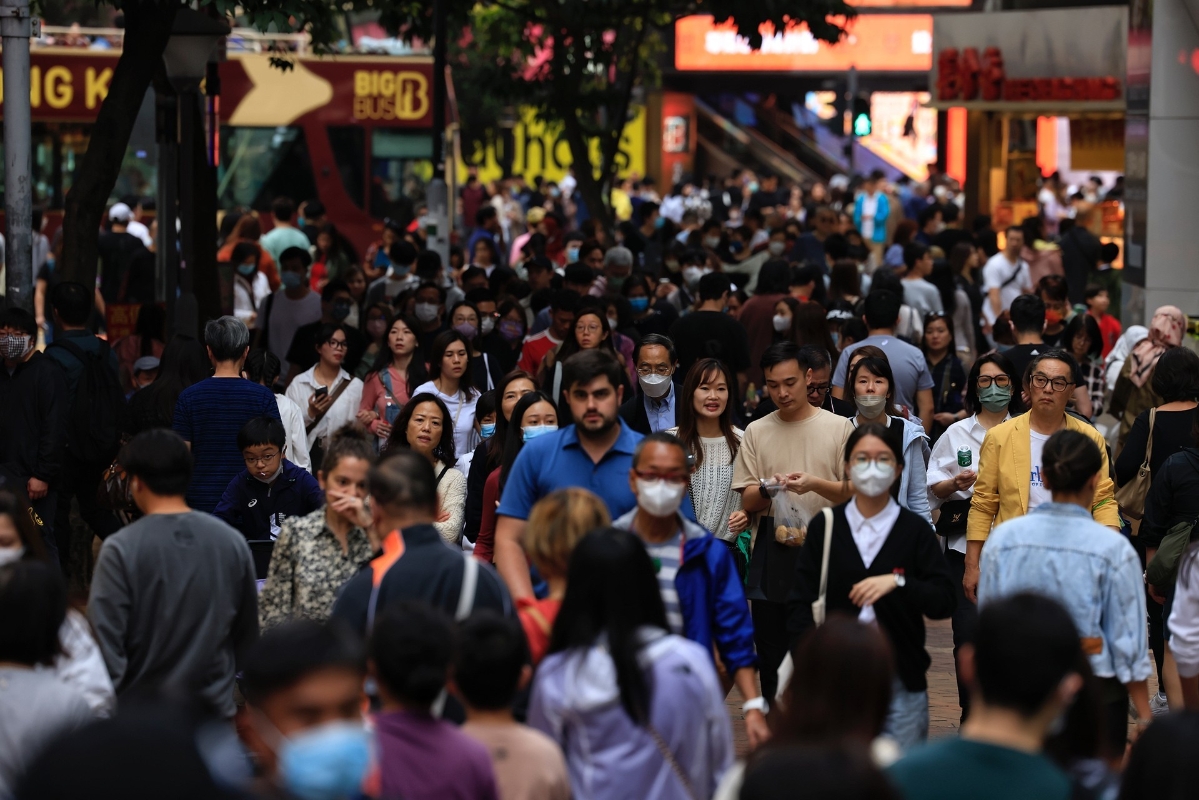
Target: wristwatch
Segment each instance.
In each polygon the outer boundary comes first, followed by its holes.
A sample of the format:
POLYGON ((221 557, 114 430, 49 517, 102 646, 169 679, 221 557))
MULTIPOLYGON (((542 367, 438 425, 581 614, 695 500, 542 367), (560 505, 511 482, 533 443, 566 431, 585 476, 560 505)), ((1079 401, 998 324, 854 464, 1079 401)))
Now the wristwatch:
POLYGON ((903 569, 897 569, 893 571, 896 587, 902 588, 907 584, 903 569))
POLYGON ((760 711, 764 715, 768 713, 769 707, 767 700, 764 697, 760 696, 744 702, 742 708, 743 713, 747 713, 752 710, 760 711))

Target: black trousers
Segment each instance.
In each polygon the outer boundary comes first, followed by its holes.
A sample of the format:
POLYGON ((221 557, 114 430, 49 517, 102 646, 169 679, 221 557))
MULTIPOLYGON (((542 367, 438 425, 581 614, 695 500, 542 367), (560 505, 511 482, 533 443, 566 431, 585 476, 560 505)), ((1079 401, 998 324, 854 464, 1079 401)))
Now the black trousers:
POLYGON ((69 561, 71 533, 70 514, 72 497, 77 499, 82 520, 90 527, 95 535, 103 539, 117 531, 120 525, 115 515, 97 504, 97 492, 103 472, 109 464, 87 464, 74 459, 68 454, 63 465, 62 477, 58 492, 57 514, 53 526, 54 536, 57 544, 59 560, 65 572, 69 561))
POLYGON ((963 586, 965 555, 948 549, 945 554, 955 583, 957 598, 957 606, 952 616, 953 650, 955 669, 961 713, 960 721, 964 722, 969 714, 970 700, 969 689, 963 681, 958 663, 958 655, 962 646, 973 642, 976 634, 978 619, 977 605, 966 598, 963 586))
POLYGON ((773 705, 778 687, 777 671, 789 649, 789 635, 787 629, 787 614, 785 604, 753 599, 751 603, 751 614, 754 627, 754 640, 759 662, 759 671, 763 697, 773 705))

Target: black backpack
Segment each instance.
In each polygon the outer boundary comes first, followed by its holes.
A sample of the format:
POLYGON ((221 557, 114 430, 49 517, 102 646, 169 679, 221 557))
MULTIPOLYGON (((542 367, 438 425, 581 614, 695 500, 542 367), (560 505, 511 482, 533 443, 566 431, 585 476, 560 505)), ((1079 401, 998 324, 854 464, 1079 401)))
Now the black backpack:
POLYGON ((128 409, 118 376, 107 363, 105 350, 92 354, 66 339, 58 339, 49 346, 63 348, 83 365, 72 402, 67 424, 67 436, 68 448, 72 457, 89 464, 109 463, 117 453, 122 437, 128 427, 128 409))

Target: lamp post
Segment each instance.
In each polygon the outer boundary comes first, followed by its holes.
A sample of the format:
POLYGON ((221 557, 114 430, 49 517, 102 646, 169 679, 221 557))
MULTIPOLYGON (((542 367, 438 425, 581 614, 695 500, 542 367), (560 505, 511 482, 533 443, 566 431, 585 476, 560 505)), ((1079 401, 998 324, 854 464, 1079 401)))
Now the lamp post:
POLYGON ((8 304, 29 311, 33 311, 32 225, 30 63, 29 49, 32 24, 28 0, 1 0, 0 5, 0 34, 3 44, 4 131, 3 136, 5 175, 4 179, 7 240, 7 262, 6 287, 8 304))
MULTIPOLYGON (((165 222, 169 232, 170 249, 174 248, 174 208, 177 200, 181 243, 178 273, 178 297, 171 291, 167 297, 168 319, 173 321, 173 332, 194 336, 198 333, 198 307, 195 291, 197 221, 195 217, 196 153, 197 149, 196 132, 199 122, 199 87, 207 73, 208 63, 217 47, 230 32, 229 24, 188 8, 178 10, 169 42, 163 55, 166 74, 176 94, 178 114, 174 146, 178 171, 175 186, 180 190, 175 198, 167 198, 169 219, 159 219, 160 237, 165 222)), ((159 261, 165 266, 170 264, 173 254, 159 261)), ((169 276, 164 283, 169 287, 172 282, 169 276)))

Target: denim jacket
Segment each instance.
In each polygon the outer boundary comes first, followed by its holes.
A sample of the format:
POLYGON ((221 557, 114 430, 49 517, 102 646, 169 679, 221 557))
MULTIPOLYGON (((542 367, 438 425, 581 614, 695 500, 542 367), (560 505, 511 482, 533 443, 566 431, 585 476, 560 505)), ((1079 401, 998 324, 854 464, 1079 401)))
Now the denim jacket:
POLYGON ((1071 615, 1082 639, 1102 644, 1088 652, 1092 669, 1098 677, 1113 677, 1124 683, 1147 679, 1152 672, 1147 639, 1145 595, 1140 562, 1132 546, 1123 536, 1093 520, 1090 513, 1077 505, 1052 502, 1040 506, 1028 514, 995 527, 982 551, 978 592, 980 608, 991 600, 1023 591, 1042 593, 1060 601, 1071 615))

